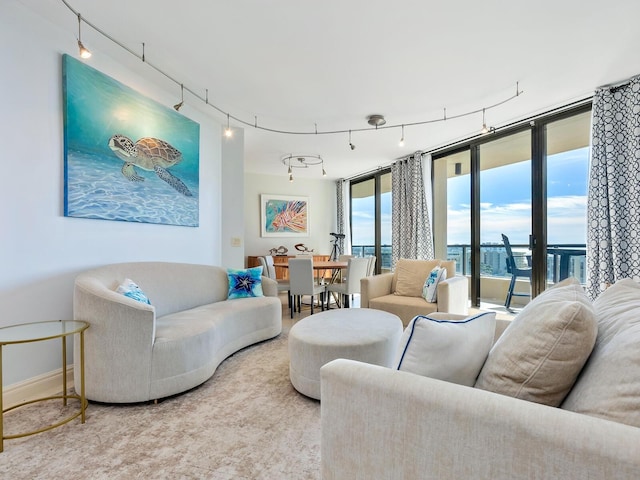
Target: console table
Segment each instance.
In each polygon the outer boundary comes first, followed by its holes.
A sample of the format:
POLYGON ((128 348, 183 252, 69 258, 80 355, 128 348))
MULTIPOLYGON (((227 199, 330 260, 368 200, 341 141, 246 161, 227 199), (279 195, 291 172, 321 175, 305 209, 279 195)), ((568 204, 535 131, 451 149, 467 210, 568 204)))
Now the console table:
POLYGON ((18 438, 43 432, 57 427, 69 422, 81 415, 81 422, 85 424, 85 411, 88 403, 85 396, 84 383, 84 332, 89 326, 88 322, 71 320, 56 320, 21 324, 0 328, 0 409, 2 413, 0 417, 0 452, 3 452, 4 440, 18 438), (62 371, 63 377, 62 394, 26 401, 8 408, 4 409, 3 404, 2 371, 2 347, 6 345, 23 344, 48 340, 62 338, 62 371), (54 424, 33 431, 10 435, 4 435, 3 425, 5 413, 29 404, 46 401, 55 399, 62 399, 65 407, 68 399, 76 399, 80 401, 80 408, 70 416, 54 424), (66 355, 66 338, 75 334, 80 334, 80 394, 72 394, 67 392, 66 355))

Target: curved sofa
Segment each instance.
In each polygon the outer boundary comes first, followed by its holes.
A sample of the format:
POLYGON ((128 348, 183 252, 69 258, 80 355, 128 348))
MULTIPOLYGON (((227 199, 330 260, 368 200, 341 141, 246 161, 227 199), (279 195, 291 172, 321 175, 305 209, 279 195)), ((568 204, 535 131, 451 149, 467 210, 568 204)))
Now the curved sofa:
MULTIPOLYGON (((84 272, 76 277, 74 292, 74 319, 87 321, 91 326, 85 331, 85 391, 88 399, 107 403, 127 403, 153 400, 183 392, 204 382, 211 377, 220 363, 233 353, 247 346, 279 335, 282 329, 282 305, 277 295, 277 283, 266 277, 262 276, 263 297, 227 300, 228 280, 226 269, 214 266, 163 262, 140 262, 107 265, 84 272), (128 298, 115 290, 127 277, 136 282, 151 301, 150 305, 128 298)), ((79 372, 79 339, 74 344, 75 371, 79 372)))

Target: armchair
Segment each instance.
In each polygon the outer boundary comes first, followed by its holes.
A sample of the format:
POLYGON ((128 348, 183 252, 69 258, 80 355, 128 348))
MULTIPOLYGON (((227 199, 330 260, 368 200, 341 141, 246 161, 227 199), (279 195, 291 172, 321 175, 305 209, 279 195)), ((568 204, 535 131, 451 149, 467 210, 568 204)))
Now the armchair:
POLYGON ((455 261, 429 260, 416 260, 400 259, 397 263, 395 272, 366 277, 361 280, 361 307, 377 309, 389 312, 399 316, 405 327, 417 315, 423 315, 438 311, 466 315, 468 311, 468 279, 463 276, 455 276, 455 261), (430 272, 436 265, 447 269, 447 278, 437 284, 437 302, 427 302, 421 295, 423 285, 430 272))

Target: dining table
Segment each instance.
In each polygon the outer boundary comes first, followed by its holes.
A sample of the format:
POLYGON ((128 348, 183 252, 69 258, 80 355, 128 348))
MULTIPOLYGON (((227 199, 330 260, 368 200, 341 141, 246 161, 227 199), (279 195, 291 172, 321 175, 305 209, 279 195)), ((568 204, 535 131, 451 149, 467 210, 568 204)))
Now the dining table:
MULTIPOLYGON (((338 261, 326 260, 324 261, 312 261, 313 269, 316 273, 316 279, 319 284, 323 282, 325 277, 325 272, 330 269, 332 273, 328 283, 334 283, 340 279, 342 270, 346 269, 349 263, 345 261, 338 261)), ((274 262, 274 266, 288 268, 288 262, 274 262)))

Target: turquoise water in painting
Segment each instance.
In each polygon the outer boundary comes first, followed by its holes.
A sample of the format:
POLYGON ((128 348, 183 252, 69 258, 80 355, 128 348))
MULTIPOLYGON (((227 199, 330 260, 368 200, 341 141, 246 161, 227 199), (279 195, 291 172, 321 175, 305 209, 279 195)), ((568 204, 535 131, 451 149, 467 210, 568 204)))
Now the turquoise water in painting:
POLYGON ((187 118, 170 108, 160 104, 71 57, 63 55, 65 149, 65 215, 75 217, 192 226, 198 226, 199 160, 199 124, 187 118), (109 139, 115 134, 125 135, 134 142, 143 137, 152 137, 164 140, 182 153, 182 161, 167 169, 188 187, 193 196, 189 198, 177 191, 151 171, 146 171, 136 167, 136 173, 146 180, 139 182, 131 182, 120 172, 124 163, 108 148, 109 139))

